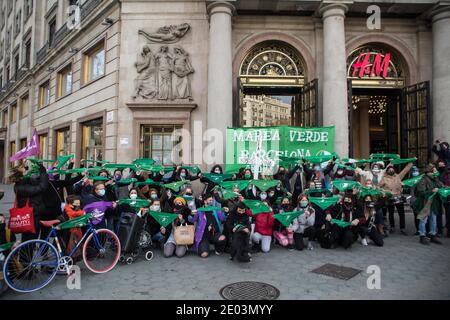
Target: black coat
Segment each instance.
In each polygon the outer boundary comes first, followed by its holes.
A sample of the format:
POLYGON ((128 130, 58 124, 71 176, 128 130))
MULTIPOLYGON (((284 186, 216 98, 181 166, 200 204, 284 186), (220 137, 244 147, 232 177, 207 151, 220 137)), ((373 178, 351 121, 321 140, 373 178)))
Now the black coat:
POLYGON ((39 179, 35 180, 29 178, 25 178, 20 181, 16 182, 14 186, 14 191, 16 195, 17 199, 17 204, 19 208, 24 207, 28 199, 29 201, 29 205, 33 208, 33 212, 35 217, 41 217, 45 212, 46 208, 44 202, 45 193, 48 188, 48 176, 46 170, 42 166, 40 174, 39 179))
POLYGON ((231 231, 232 233, 232 229, 237 225, 240 224, 249 229, 250 230, 251 226, 249 217, 246 213, 242 214, 239 214, 236 209, 233 211, 231 211, 226 220, 225 224, 227 229, 231 231))
POLYGON ((64 195, 64 188, 73 186, 76 183, 82 179, 81 175, 71 178, 67 180, 49 181, 47 190, 46 190, 44 199, 45 207, 46 207, 44 215, 47 220, 53 219, 62 214, 61 203, 65 202, 64 195))

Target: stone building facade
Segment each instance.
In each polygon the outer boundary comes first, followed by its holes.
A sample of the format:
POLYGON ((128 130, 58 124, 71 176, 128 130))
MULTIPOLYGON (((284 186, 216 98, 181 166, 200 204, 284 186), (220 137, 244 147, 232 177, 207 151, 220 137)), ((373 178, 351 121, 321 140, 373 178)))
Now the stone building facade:
MULTIPOLYGON (((336 125, 335 150, 342 156, 366 156, 374 150, 397 152, 405 156, 418 156, 423 163, 430 159, 429 146, 435 139, 449 140, 450 62, 450 3, 437 0, 395 1, 341 0, 293 1, 275 0, 271 1, 249 0, 221 1, 192 0, 2 0, 0 6, 0 124, 0 174, 4 179, 11 165, 9 156, 24 146, 35 128, 40 136, 42 158, 55 158, 58 154, 75 153, 76 159, 95 158, 126 163, 137 157, 154 157, 167 165, 175 152, 184 163, 204 164, 202 154, 229 126, 241 126, 242 100, 247 95, 288 95, 296 102, 290 119, 293 125, 316 126, 336 125), (370 101, 379 96, 388 101, 379 118, 374 119, 370 101), (367 21, 373 14, 367 8, 376 4, 381 11, 381 26, 370 28, 367 21), (182 134, 173 134, 183 128, 182 134)), ((218 148, 216 162, 224 161, 223 148, 218 148)))

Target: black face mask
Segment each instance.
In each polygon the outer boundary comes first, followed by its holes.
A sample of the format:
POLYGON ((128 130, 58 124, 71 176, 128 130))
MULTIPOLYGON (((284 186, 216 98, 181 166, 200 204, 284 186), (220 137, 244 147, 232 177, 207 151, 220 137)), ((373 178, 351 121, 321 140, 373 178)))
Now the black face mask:
POLYGON ((180 209, 183 208, 183 205, 177 204, 175 206, 176 209, 180 209))
POLYGON ((80 210, 81 207, 79 206, 73 206, 73 210, 76 211, 80 210))
POLYGON ((438 167, 438 171, 441 173, 445 171, 445 167, 438 167))
POLYGON ((365 203, 366 207, 371 208, 373 208, 375 205, 376 204, 372 201, 366 201, 365 203))
POLYGON ((350 202, 344 202, 343 204, 343 208, 348 211, 349 210, 353 209, 352 208, 352 203, 350 202))

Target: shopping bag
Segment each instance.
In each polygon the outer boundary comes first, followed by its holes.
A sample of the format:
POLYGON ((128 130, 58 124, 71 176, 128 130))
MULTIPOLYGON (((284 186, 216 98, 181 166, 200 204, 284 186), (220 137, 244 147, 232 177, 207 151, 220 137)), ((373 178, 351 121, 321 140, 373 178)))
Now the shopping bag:
POLYGON ((194 243, 195 227, 194 225, 189 225, 185 224, 175 228, 174 236, 176 244, 177 245, 191 245, 194 243))
POLYGON ((29 206, 29 198, 24 207, 18 209, 17 198, 16 198, 14 203, 14 207, 10 209, 9 229, 10 229, 12 233, 31 233, 35 234, 36 233, 35 229, 33 208, 29 206))

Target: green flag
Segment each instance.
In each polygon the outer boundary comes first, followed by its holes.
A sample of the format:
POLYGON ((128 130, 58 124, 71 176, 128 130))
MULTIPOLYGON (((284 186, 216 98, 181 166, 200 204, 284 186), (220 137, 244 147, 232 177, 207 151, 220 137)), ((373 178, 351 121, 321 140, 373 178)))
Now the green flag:
POLYGON ((181 181, 179 181, 167 184, 164 184, 163 187, 167 189, 170 189, 175 192, 179 192, 180 188, 184 185, 189 183, 189 181, 185 180, 181 181))
POLYGON ((89 179, 92 179, 94 181, 110 181, 111 179, 107 177, 99 176, 92 176, 94 177, 89 177, 89 179))
POLYGON ((342 192, 346 190, 351 189, 354 187, 359 185, 360 184, 356 181, 344 180, 335 180, 331 183, 333 183, 333 185, 338 191, 342 192))
POLYGON ((224 200, 228 200, 233 199, 237 197, 238 197, 238 195, 232 191, 225 189, 221 189, 222 197, 224 200))
POLYGON ((364 159, 359 159, 347 158, 343 158, 345 159, 341 159, 341 163, 345 164, 346 163, 350 163, 358 165, 358 164, 362 164, 371 162, 370 160, 364 159))
POLYGON ((310 156, 305 157, 305 158, 306 161, 314 164, 318 164, 329 161, 333 159, 333 157, 335 157, 337 158, 336 154, 332 154, 328 155, 312 156, 310 156))
POLYGON ((266 191, 271 188, 274 187, 278 186, 280 183, 280 181, 278 180, 252 180, 251 179, 250 184, 253 185, 260 190, 265 192, 266 191))
POLYGON ((184 169, 188 171, 193 175, 196 175, 200 173, 201 171, 199 167, 197 166, 180 166, 180 169, 184 169))
POLYGON ((149 200, 143 199, 121 199, 118 201, 119 205, 126 204, 134 208, 145 208, 150 206, 150 204, 149 200))
POLYGON ((285 212, 277 214, 274 215, 274 218, 278 220, 280 223, 286 227, 289 227, 293 220, 304 213, 304 211, 296 211, 292 212, 285 212))
POLYGON ((307 189, 304 191, 305 195, 309 196, 312 193, 321 193, 326 195, 330 195, 333 193, 330 190, 321 188, 317 188, 312 189, 307 189))
POLYGON ((150 211, 150 215, 163 227, 165 228, 175 220, 178 218, 178 215, 173 213, 160 212, 150 211))
POLYGON ((367 196, 375 197, 377 196, 381 196, 385 194, 386 193, 381 190, 376 188, 368 188, 361 185, 359 185, 356 187, 360 190, 359 197, 363 198, 367 196))
POLYGON ((414 188, 423 177, 425 175, 421 174, 423 175, 419 175, 419 176, 404 180, 402 182, 403 185, 412 188, 414 188))
POLYGON ((206 206, 208 207, 203 207, 197 208, 197 211, 201 212, 214 211, 223 211, 223 208, 214 206, 206 206))
POLYGON ((122 179, 116 182, 116 184, 121 185, 127 185, 132 184, 138 181, 137 180, 136 178, 132 178, 130 179, 122 179))
POLYGON ((340 198, 339 196, 333 196, 331 197, 324 197, 326 198, 318 197, 309 197, 310 202, 311 202, 315 204, 321 208, 323 210, 327 209, 328 208, 338 202, 340 198))
POLYGON ((380 160, 389 161, 400 158, 398 154, 386 153, 376 153, 370 155, 370 159, 380 161, 380 160))
POLYGON ((121 169, 119 170, 128 169, 137 170, 137 167, 133 164, 122 164, 108 163, 103 165, 103 168, 108 169, 121 169))
POLYGON ((8 242, 10 243, 5 243, 1 245, 0 246, 0 252, 8 250, 12 248, 12 246, 16 243, 14 242, 8 242))
POLYGON ((65 156, 58 156, 57 159, 58 162, 57 169, 61 169, 70 159, 74 158, 75 155, 73 154, 65 156))
POLYGON ((153 181, 153 180, 149 178, 144 181, 140 182, 136 182, 135 185, 136 187, 141 186, 149 185, 150 186, 159 186, 160 188, 161 184, 161 183, 153 181))
POLYGON ((234 176, 231 174, 223 174, 207 173, 203 173, 202 176, 206 179, 216 184, 220 184, 221 183, 225 180, 231 179, 234 176))
POLYGON ((446 187, 444 188, 440 188, 438 192, 442 200, 445 202, 447 201, 447 197, 450 196, 450 187, 446 187))
POLYGON ((342 228, 348 227, 351 226, 351 223, 336 219, 332 219, 331 222, 337 225, 342 228))
POLYGON ((149 171, 151 172, 158 173, 162 170, 164 170, 164 173, 167 173, 175 170, 174 169, 173 167, 167 167, 151 165, 141 165, 137 167, 137 170, 149 171))
POLYGON ((62 230, 65 229, 78 228, 86 226, 91 216, 90 214, 84 214, 84 215, 71 219, 60 224, 57 227, 62 230))
POLYGON ((250 180, 234 180, 232 181, 225 181, 219 184, 224 188, 227 189, 231 189, 236 186, 237 187, 238 187, 240 191, 244 190, 246 187, 247 189, 250 182, 250 180))
POLYGON ((409 163, 417 161, 417 158, 413 157, 415 158, 396 159, 392 160, 392 164, 395 165, 397 165, 409 163))
POLYGON ((271 208, 262 202, 258 200, 250 200, 247 199, 243 200, 243 202, 250 210, 253 215, 259 214, 260 213, 271 212, 271 208))
POLYGON ((155 164, 155 160, 148 158, 137 158, 139 159, 134 159, 132 163, 136 166, 151 166, 155 164))

